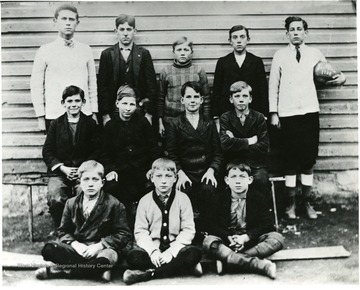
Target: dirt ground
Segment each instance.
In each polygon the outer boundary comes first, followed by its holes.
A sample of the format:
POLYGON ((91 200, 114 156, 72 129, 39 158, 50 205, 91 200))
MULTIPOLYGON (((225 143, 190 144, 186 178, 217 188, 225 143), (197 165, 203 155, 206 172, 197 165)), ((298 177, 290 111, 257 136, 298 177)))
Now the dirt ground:
MULTIPOLYGON (((347 284, 352 285, 359 284, 359 247, 358 200, 354 199, 342 205, 325 203, 318 203, 316 209, 319 213, 319 219, 311 221, 306 218, 300 208, 298 212, 298 219, 292 222, 280 218, 280 226, 279 230, 285 236, 285 248, 290 249, 312 247, 334 246, 341 245, 352 254, 349 258, 290 261, 277 262, 277 279, 273 281, 265 277, 249 274, 234 274, 220 276, 216 275, 214 265, 210 264, 204 264, 204 274, 203 278, 183 277, 150 281, 141 285, 213 285, 245 283, 250 284, 329 284, 347 284)), ((46 236, 53 229, 48 213, 34 218, 34 233, 35 241, 31 244, 27 230, 27 218, 3 218, 3 251, 32 254, 40 254, 46 236)), ((96 281, 73 280, 69 281, 63 280, 37 281, 34 277, 34 271, 23 271, 3 270, 3 286, 19 286, 28 283, 35 283, 35 285, 104 285, 100 282, 96 281)), ((119 269, 113 276, 113 280, 110 285, 122 284, 122 273, 119 269)), ((284 211, 280 205, 278 211, 284 211)))

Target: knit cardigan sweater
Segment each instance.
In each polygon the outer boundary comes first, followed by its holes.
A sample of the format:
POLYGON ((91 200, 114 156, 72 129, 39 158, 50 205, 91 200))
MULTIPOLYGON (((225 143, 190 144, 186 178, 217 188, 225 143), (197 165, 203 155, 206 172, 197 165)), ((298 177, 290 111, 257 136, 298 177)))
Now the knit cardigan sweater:
POLYGON ((167 250, 175 257, 182 248, 191 243, 195 235, 195 226, 193 216, 193 212, 190 200, 187 195, 177 190, 173 190, 170 195, 166 207, 162 207, 155 192, 151 192, 142 197, 138 205, 134 230, 135 240, 138 246, 142 248, 150 255, 156 250, 160 248, 161 239, 168 240, 170 246, 167 250), (163 234, 169 232, 165 239, 163 234), (165 230, 164 227, 168 227, 169 228, 165 230))

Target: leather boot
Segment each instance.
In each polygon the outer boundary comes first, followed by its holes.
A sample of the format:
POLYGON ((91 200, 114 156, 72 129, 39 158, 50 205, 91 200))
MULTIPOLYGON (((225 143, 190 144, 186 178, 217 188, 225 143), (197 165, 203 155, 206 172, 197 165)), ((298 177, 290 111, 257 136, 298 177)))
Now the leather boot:
POLYGON ((250 257, 244 254, 232 252, 227 259, 227 269, 232 270, 260 274, 268 277, 272 279, 276 279, 276 265, 270 261, 265 259, 260 259, 256 257, 250 257))

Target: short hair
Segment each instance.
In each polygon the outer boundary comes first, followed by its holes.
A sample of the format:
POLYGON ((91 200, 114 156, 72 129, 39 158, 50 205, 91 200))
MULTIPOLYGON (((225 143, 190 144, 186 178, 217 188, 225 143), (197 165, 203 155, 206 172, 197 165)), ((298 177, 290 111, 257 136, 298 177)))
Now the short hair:
POLYGON ((291 23, 297 21, 301 21, 303 24, 304 30, 308 30, 308 25, 306 21, 300 17, 296 16, 290 16, 285 19, 285 27, 288 32, 289 30, 289 28, 291 23))
POLYGON ((174 41, 172 45, 173 51, 175 50, 175 47, 184 43, 187 43, 188 41, 188 45, 191 49, 192 52, 193 50, 193 41, 192 41, 185 36, 183 36, 174 41))
POLYGON ((91 171, 96 171, 102 179, 103 177, 104 179, 104 166, 100 163, 94 160, 90 160, 83 162, 78 169, 77 174, 80 179, 84 172, 91 171))
POLYGON ((125 86, 120 86, 117 92, 117 96, 116 101, 120 101, 121 100, 125 97, 131 97, 135 98, 136 104, 137 102, 137 94, 135 89, 128 85, 123 85, 125 86))
POLYGON ((173 160, 166 158, 157 158, 152 164, 151 171, 151 175, 153 175, 154 171, 163 169, 164 170, 173 172, 176 176, 177 172, 176 164, 173 160))
POLYGON ((249 165, 245 163, 238 160, 236 160, 229 162, 226 166, 226 174, 224 175, 228 176, 230 170, 235 169, 239 169, 239 170, 247 172, 250 177, 251 175, 251 169, 249 165))
POLYGON ((123 24, 127 22, 128 24, 134 28, 135 28, 135 17, 130 15, 124 14, 120 14, 115 20, 116 30, 120 24, 123 24))
POLYGON ((66 98, 72 96, 77 95, 79 94, 83 102, 85 99, 84 91, 80 88, 74 85, 70 85, 65 88, 62 95, 62 99, 63 103, 66 99, 66 98))
POLYGON ((251 86, 246 83, 247 82, 241 81, 239 81, 234 83, 230 86, 229 91, 230 97, 231 97, 233 93, 240 92, 245 89, 247 89, 249 92, 251 96, 252 94, 252 90, 251 86))
POLYGON ((76 7, 70 4, 65 4, 60 6, 55 10, 54 17, 56 19, 57 19, 60 12, 60 11, 67 10, 68 10, 75 13, 76 15, 76 19, 79 20, 79 15, 78 11, 76 7))
POLYGON ((231 36, 233 32, 241 30, 245 30, 246 34, 248 39, 250 39, 249 32, 248 28, 242 25, 236 25, 232 27, 229 31, 229 41, 231 38, 231 36))
POLYGON ((185 83, 184 83, 181 88, 181 96, 184 97, 186 88, 192 88, 195 92, 200 93, 201 97, 202 95, 202 87, 199 82, 193 81, 189 81, 185 83))

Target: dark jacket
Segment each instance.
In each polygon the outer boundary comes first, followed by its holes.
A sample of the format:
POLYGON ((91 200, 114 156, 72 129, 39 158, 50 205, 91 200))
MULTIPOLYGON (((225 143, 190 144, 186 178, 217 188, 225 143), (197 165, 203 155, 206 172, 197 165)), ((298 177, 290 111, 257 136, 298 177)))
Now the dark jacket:
MULTIPOLYGON (((113 46, 102 51, 100 59, 98 79, 98 89, 99 111, 101 115, 108 114, 112 115, 115 110, 115 103, 118 89, 120 86, 120 55, 119 42, 113 46)), ((154 112, 155 104, 158 94, 156 76, 150 52, 144 48, 134 44, 131 51, 132 57, 132 63, 133 79, 134 83, 128 83, 139 91, 139 100, 149 99, 150 100, 143 105, 144 110, 152 115, 154 112)))
MULTIPOLYGON (((73 138, 70 129, 66 113, 52 121, 42 150, 43 155, 43 159, 47 166, 50 173, 52 167, 57 164, 62 163, 66 166, 73 167, 79 167, 84 161, 88 160, 97 159, 99 152, 99 140, 98 127, 95 122, 90 116, 80 113, 80 118, 77 127, 75 138, 75 145, 73 145, 73 138)), ((61 173, 57 169, 55 173, 61 173)))
POLYGON ((106 173, 113 171, 120 172, 127 169, 130 166, 137 168, 142 172, 147 172, 150 168, 153 161, 161 156, 160 146, 158 146, 154 131, 147 119, 139 114, 134 114, 128 122, 123 121, 118 117, 110 120, 105 126, 104 131, 101 161, 105 168, 106 173))
POLYGON ((219 173, 223 161, 223 157, 220 142, 215 123, 211 120, 204 118, 200 113, 199 123, 197 129, 195 130, 184 114, 170 120, 168 128, 166 130, 166 148, 168 153, 168 157, 176 162, 177 170, 182 169, 192 181, 200 182, 202 176, 206 171, 210 167, 214 169, 215 173, 219 173))
POLYGON ((235 159, 248 163, 250 166, 258 168, 266 166, 266 158, 269 148, 269 140, 266 122, 263 114, 250 109, 249 114, 246 118, 244 126, 242 126, 240 120, 237 116, 234 109, 223 114, 220 119, 220 135, 221 145, 224 153, 225 161, 228 162, 235 159), (258 138, 258 143, 249 146, 249 144, 247 139, 256 135, 258 138), (234 138, 230 138, 226 133, 227 129, 233 133, 234 138))
POLYGON ((69 244, 75 240, 82 243, 91 244, 102 242, 106 248, 111 248, 118 251, 126 246, 132 237, 131 233, 128 226, 125 207, 114 197, 102 191, 101 190, 99 198, 86 222, 83 216, 83 210, 82 206, 84 193, 82 192, 77 196, 70 199, 66 202, 60 226, 58 229, 60 242, 69 244))
MULTIPOLYGON (((264 199, 264 194, 255 189, 250 185, 247 193, 246 204, 246 233, 250 238, 250 242, 256 242, 261 235, 275 230, 272 217, 264 199)), ((231 190, 228 188, 218 195, 218 205, 216 214, 214 216, 213 227, 209 229, 209 234, 215 235, 221 237, 224 241, 228 242, 228 235, 239 234, 235 230, 231 228, 231 190)))
POLYGON ((213 116, 221 117, 221 114, 232 109, 233 107, 229 100, 229 89, 232 84, 238 81, 245 81, 252 89, 252 102, 250 105, 251 108, 262 113, 267 117, 269 109, 268 96, 268 86, 263 62, 261 58, 256 56, 249 52, 246 52, 246 56, 241 68, 238 66, 233 51, 227 55, 218 59, 216 66, 213 87, 213 96, 211 101, 212 103, 213 116))

